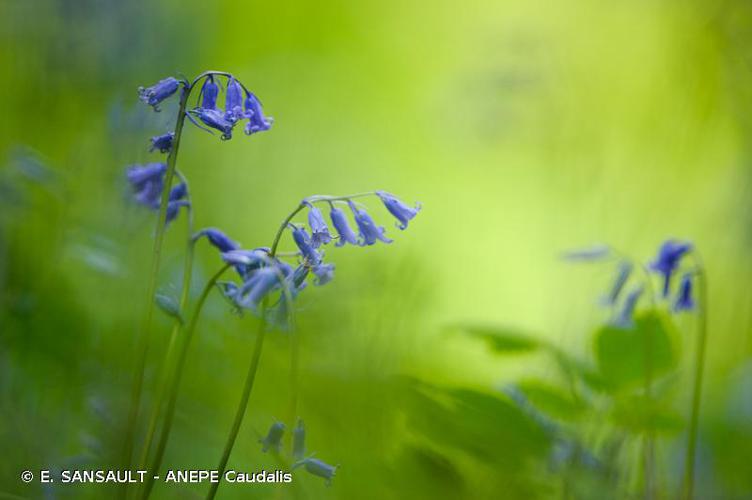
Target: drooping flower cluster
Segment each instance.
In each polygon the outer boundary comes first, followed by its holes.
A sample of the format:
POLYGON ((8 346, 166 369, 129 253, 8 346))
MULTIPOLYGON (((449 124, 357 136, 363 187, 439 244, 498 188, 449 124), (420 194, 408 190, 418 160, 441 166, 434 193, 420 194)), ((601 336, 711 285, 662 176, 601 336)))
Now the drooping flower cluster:
MULTIPOLYGON (((312 456, 305 457, 305 428, 302 420, 299 419, 296 427, 293 431, 293 458, 296 460, 292 467, 293 470, 299 467, 303 467, 308 473, 325 479, 327 485, 330 485, 335 475, 339 465, 333 466, 323 461, 312 456)), ((262 452, 267 453, 270 449, 276 452, 280 451, 282 440, 285 430, 285 425, 281 422, 274 422, 268 431, 266 436, 258 441, 262 446, 262 452)))
POLYGON ((232 133, 235 126, 240 120, 248 119, 243 131, 248 135, 269 130, 273 124, 273 119, 264 115, 259 99, 241 83, 232 76, 228 76, 225 91, 225 103, 224 110, 217 109, 217 101, 220 90, 219 78, 211 74, 206 76, 195 107, 188 112, 188 116, 193 123, 200 128, 210 133, 214 130, 221 132, 221 139, 226 140, 232 138, 232 133))
MULTIPOLYGON (((615 313, 613 320, 614 324, 625 327, 631 325, 633 316, 638 302, 645 291, 646 284, 633 277, 635 264, 626 257, 619 255, 606 245, 596 245, 589 248, 565 253, 564 258, 571 261, 592 261, 610 259, 617 262, 613 283, 604 298, 603 304, 614 307, 621 301, 621 306, 615 313), (624 290, 630 281, 638 281, 631 288, 624 297, 624 290)), ((641 269, 658 273, 662 279, 662 288, 661 297, 666 300, 671 298, 671 285, 673 276, 679 271, 683 257, 689 254, 693 248, 692 243, 670 239, 662 244, 655 259, 641 269)), ((694 309, 695 303, 692 296, 693 290, 693 278, 695 271, 691 269, 683 273, 679 286, 671 305, 671 310, 675 312, 694 309)), ((642 277, 647 280, 647 275, 642 277)))
MULTIPOLYGON (((193 87, 203 82, 195 107, 184 115, 200 128, 213 134, 210 129, 221 131, 223 140, 231 138, 233 129, 236 123, 243 119, 249 120, 244 129, 248 135, 270 129, 273 120, 264 116, 260 103, 257 97, 231 75, 223 73, 220 75, 228 80, 225 91, 225 110, 217 110, 217 99, 221 89, 216 80, 220 77, 214 73, 207 73, 192 84, 169 76, 149 88, 140 87, 138 91, 140 100, 153 107, 155 111, 160 111, 160 104, 175 94, 182 86, 183 98, 187 99, 193 87)), ((161 162, 142 165, 131 165, 127 171, 127 178, 133 189, 135 202, 156 211, 159 210, 168 164, 161 162)), ((174 220, 179 214, 180 207, 190 207, 187 185, 184 181, 171 188, 167 208, 167 222, 174 220)), ((170 131, 150 138, 150 152, 171 153, 175 142, 175 132, 170 131)))
MULTIPOLYGON (((280 325, 284 325, 292 302, 305 287, 308 276, 312 274, 314 285, 321 286, 330 282, 334 276, 335 264, 324 262, 323 247, 336 240, 335 246, 351 245, 360 246, 372 245, 379 241, 391 243, 391 239, 386 237, 384 228, 377 225, 365 208, 356 204, 352 197, 313 196, 303 200, 296 211, 307 210, 308 227, 299 223, 289 222, 287 227, 298 250, 291 255, 298 260, 295 268, 275 255, 271 255, 271 249, 265 247, 245 250, 218 229, 210 228, 197 233, 196 238, 205 236, 211 244, 221 252, 222 259, 236 270, 241 280, 240 284, 233 282, 222 282, 220 286, 224 294, 238 310, 247 309, 257 314, 262 300, 273 295, 277 298, 268 309, 270 319, 280 325), (345 213, 335 205, 340 203, 349 207, 358 229, 356 233, 352 228, 345 213), (330 210, 329 216, 336 233, 331 232, 326 220, 317 203, 329 204, 330 210)), ((419 205, 411 208, 393 195, 380 191, 365 194, 377 196, 396 219, 400 229, 405 229, 411 219, 415 217, 420 209, 419 205)))

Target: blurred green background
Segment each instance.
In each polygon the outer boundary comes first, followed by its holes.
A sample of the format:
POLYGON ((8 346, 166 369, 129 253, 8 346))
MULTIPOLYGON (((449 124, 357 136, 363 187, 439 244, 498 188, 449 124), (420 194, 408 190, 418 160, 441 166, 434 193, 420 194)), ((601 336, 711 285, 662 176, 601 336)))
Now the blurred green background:
MULTIPOLYGON (((331 488, 315 477, 297 475, 293 487, 221 487, 220 498, 565 498, 547 482, 552 473, 539 460, 546 446, 534 430, 501 432, 496 443, 462 411, 446 422, 443 439, 421 433, 438 411, 405 393, 406 380, 494 393, 506 382, 524 376, 553 377, 553 368, 543 358, 499 358, 446 326, 465 321, 519 327, 582 359, 592 355, 590 332, 607 317, 595 300, 611 276, 604 269, 570 267, 557 258, 563 250, 602 240, 646 262, 663 239, 672 236, 693 240, 705 258, 709 277, 709 355, 700 439, 700 498, 752 498, 748 464, 752 439, 752 261, 752 140, 752 7, 746 2, 606 1, 343 2, 260 2, 161 0, 0 0, 0 154, 3 158, 0 231, 0 498, 100 498, 112 494, 102 486, 24 485, 18 478, 21 469, 93 467, 117 463, 134 362, 136 332, 142 318, 155 215, 129 203, 124 166, 157 159, 147 151, 148 137, 171 128, 172 106, 157 115, 137 100, 136 89, 170 75, 194 76, 207 69, 231 71, 257 94, 275 121, 272 131, 226 142, 187 126, 178 163, 191 182, 197 226, 217 226, 249 248, 269 244, 280 221, 304 196, 385 189, 424 206, 408 230, 400 233, 377 202, 368 202, 395 241, 391 246, 330 248, 327 255, 338 267, 334 282, 302 294, 297 321, 302 344, 300 412, 318 458, 342 465, 331 488), (497 452, 476 450, 485 439, 497 452)), ((225 301, 212 296, 190 355, 165 464, 172 468, 214 468, 238 399, 253 343, 255 319, 232 316, 225 301)), ((274 418, 283 418, 289 396, 288 337, 270 336, 244 427, 229 465, 239 471, 278 466, 255 443, 274 418)), ((185 225, 181 217, 168 231, 159 289, 179 290, 185 225)), ((684 435, 680 431, 664 442, 666 491, 678 484, 684 435)), ((146 381, 151 391, 169 330, 169 319, 159 315, 146 381)), ((195 294, 220 264, 215 251, 199 246, 195 294)), ((155 498, 202 496, 206 485, 156 486, 155 498)), ((694 322, 689 315, 676 321, 689 355, 694 322)), ((509 420, 485 422, 495 432, 509 420)))

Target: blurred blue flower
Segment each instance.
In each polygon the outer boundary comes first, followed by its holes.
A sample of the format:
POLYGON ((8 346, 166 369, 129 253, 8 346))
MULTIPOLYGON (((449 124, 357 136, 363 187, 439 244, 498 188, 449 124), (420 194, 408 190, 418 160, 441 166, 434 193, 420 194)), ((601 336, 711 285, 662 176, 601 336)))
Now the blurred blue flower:
POLYGON ((221 138, 224 140, 229 140, 232 136, 233 123, 227 120, 224 114, 220 111, 216 109, 204 109, 199 109, 193 110, 189 113, 195 114, 200 121, 209 127, 222 132, 221 138))
POLYGON ((312 271, 316 277, 314 284, 318 286, 322 286, 328 283, 333 279, 335 267, 334 264, 325 264, 321 263, 317 265, 312 267, 312 271))
POLYGON ((308 262, 312 266, 318 265, 321 261, 321 255, 314 248, 310 238, 304 228, 291 224, 293 238, 302 255, 308 262))
POLYGON ((624 328, 629 328, 633 323, 633 318, 637 303, 644 290, 643 286, 639 286, 628 294, 623 303, 622 308, 614 322, 615 325, 624 328))
POLYGON ((345 213, 341 210, 332 205, 330 215, 331 221, 339 236, 339 238, 335 246, 339 247, 349 243, 353 245, 358 245, 358 239, 348 223, 345 213))
POLYGON ((275 266, 267 266, 259 269, 252 274, 244 283, 238 292, 236 301, 239 306, 257 312, 259 303, 266 295, 274 290, 281 282, 279 274, 281 271, 275 266))
POLYGON ((308 219, 311 232, 311 245, 313 248, 317 248, 323 244, 327 244, 332 240, 328 227, 320 210, 312 204, 306 201, 302 202, 308 207, 308 219))
MULTIPOLYGON (((168 204, 166 214, 166 220, 168 223, 175 219, 179 213, 179 208, 190 206, 190 203, 185 199, 188 194, 187 185, 184 183, 180 183, 172 188, 169 194, 168 204)), ((159 209, 159 200, 154 208, 159 209)))
POLYGON ((609 292, 605 298, 605 303, 608 305, 614 305, 618 300, 621 293, 631 274, 634 265, 628 261, 622 261, 618 266, 615 279, 609 292))
POLYGON ((168 77, 160 81, 156 84, 147 88, 139 87, 138 91, 140 100, 153 107, 156 112, 160 111, 158 105, 177 91, 179 84, 178 80, 172 77, 168 77))
POLYGON ((212 245, 217 248, 220 252, 224 253, 240 249, 240 244, 232 240, 224 233, 220 230, 215 228, 207 228, 200 231, 194 235, 194 241, 203 236, 205 236, 212 245))
POLYGON ((297 424, 293 432, 293 458, 297 460, 302 460, 305 455, 305 430, 304 423, 302 419, 298 419, 297 424))
POLYGON ((279 452, 281 446, 281 442, 285 429, 285 425, 281 422, 274 422, 271 426, 265 438, 258 440, 262 445, 262 451, 266 452, 270 449, 276 452, 279 452))
POLYGON ((391 243, 392 240, 383 235, 385 231, 383 227, 377 226, 369 214, 365 210, 357 208, 355 204, 351 201, 348 201, 350 207, 353 212, 356 223, 359 229, 361 241, 360 244, 365 245, 372 245, 378 240, 387 243, 391 243))
POLYGON ((382 191, 377 191, 376 194, 382 201, 387 209, 399 222, 398 227, 402 230, 406 229, 409 221, 415 217, 421 208, 419 203, 415 207, 411 207, 405 204, 392 194, 382 191))
POLYGON ((233 124, 244 117, 243 108, 243 90, 241 86, 234 77, 230 77, 226 87, 225 106, 225 112, 224 119, 233 124))
POLYGON ((691 274, 688 273, 683 275, 679 286, 679 290, 677 296, 673 309, 676 312, 688 310, 693 310, 695 307, 695 302, 693 296, 693 282, 691 274))
POLYGON ((335 475, 336 471, 339 466, 333 466, 313 457, 309 457, 299 461, 293 465, 293 469, 294 469, 300 466, 304 466, 305 470, 313 475, 326 479, 326 484, 330 485, 332 480, 335 475))
POLYGON ((204 82, 201 91, 201 108, 206 109, 216 109, 216 104, 219 92, 219 86, 214 80, 213 76, 209 75, 204 82))
POLYGON ((270 129, 274 119, 265 117, 262 110, 260 101, 257 98, 253 93, 247 92, 245 102, 245 114, 249 121, 246 125, 245 132, 247 135, 251 135, 255 133, 265 131, 270 129))
POLYGON ((561 257, 566 260, 573 261, 586 261, 603 259, 611 255, 611 249, 608 245, 602 244, 598 244, 590 247, 568 251, 563 253, 561 257))
POLYGON ((666 298, 670 292, 670 283, 672 275, 678 267, 680 261, 683 256, 692 250, 692 243, 675 240, 667 240, 662 245, 659 250, 658 254, 654 261, 649 264, 650 269, 661 274, 664 278, 663 295, 666 298))
POLYGON ((151 143, 150 152, 158 150, 162 153, 166 153, 171 150, 174 138, 174 132, 169 132, 162 135, 151 137, 151 143))
POLYGON ((144 165, 133 165, 128 168, 126 174, 128 180, 134 192, 134 198, 137 203, 150 208, 158 207, 160 202, 167 165, 164 163, 151 163, 144 165))

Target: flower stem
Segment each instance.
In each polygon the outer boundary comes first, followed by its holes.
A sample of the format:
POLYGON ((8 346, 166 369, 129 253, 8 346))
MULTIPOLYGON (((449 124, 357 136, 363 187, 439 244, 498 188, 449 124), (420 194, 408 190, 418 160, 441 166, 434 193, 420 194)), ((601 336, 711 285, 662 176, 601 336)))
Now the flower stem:
POLYGON ((147 299, 146 310, 138 341, 136 368, 131 393, 130 404, 125 433, 125 439, 122 460, 122 469, 129 469, 131 464, 133 450, 144 379, 146 361, 149 350, 151 338, 150 332, 154 308, 154 297, 156 290, 162 248, 166 224, 167 208, 172 181, 175 174, 177 157, 185 118, 185 111, 191 87, 184 87, 181 93, 178 113, 176 121, 174 143, 167 159, 167 169, 162 193, 152 254, 151 270, 147 290, 147 299))
MULTIPOLYGON (((144 445, 140 461, 138 462, 139 470, 147 465, 149 454, 151 450, 161 410, 164 406, 167 390, 171 380, 176 346, 180 332, 183 326, 183 315, 187 309, 191 285, 195 244, 193 237, 193 212, 190 197, 189 200, 187 219, 187 240, 182 288, 179 306, 180 317, 174 322, 168 346, 161 369, 161 373, 157 396, 151 412, 144 445)), ((186 182, 184 177, 180 175, 182 182, 186 182)))
MULTIPOLYGON (((217 469, 220 477, 223 476, 246 412, 249 399, 255 380, 265 337, 266 327, 265 315, 267 299, 265 297, 260 308, 260 315, 259 326, 255 344, 239 404, 236 411, 234 420, 229 434, 217 469)), ((274 238, 269 254, 272 259, 275 257, 282 234, 296 214, 306 206, 301 202, 281 223, 274 238)), ((207 500, 213 499, 217 492, 220 482, 212 484, 207 496, 207 500)))
POLYGON ((696 451, 698 427, 705 359, 707 339, 707 276, 700 257, 695 250, 692 255, 694 256, 697 268, 696 274, 698 294, 697 341, 693 390, 687 452, 685 460, 684 495, 685 500, 692 500, 694 492, 696 451))
POLYGON ((199 298, 184 336, 175 371, 170 383, 169 394, 161 432, 154 458, 147 475, 142 496, 143 500, 149 497, 154 481, 153 474, 157 473, 160 468, 170 433, 176 405, 177 395, 187 355, 188 349, 204 304, 209 294, 217 281, 231 265, 225 265, 211 277, 205 286, 199 298))

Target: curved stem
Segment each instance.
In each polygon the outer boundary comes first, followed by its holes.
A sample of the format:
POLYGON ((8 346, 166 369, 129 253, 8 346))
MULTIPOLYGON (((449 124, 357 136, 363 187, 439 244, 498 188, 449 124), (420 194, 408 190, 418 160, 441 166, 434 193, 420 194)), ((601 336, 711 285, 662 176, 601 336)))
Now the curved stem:
MULTIPOLYGON (((162 366, 157 396, 150 417, 141 458, 138 464, 141 470, 147 463, 153 442, 161 409, 163 408, 167 391, 172 375, 172 369, 178 337, 183 326, 183 320, 182 316, 174 322, 168 346, 162 366)), ((187 309, 191 286, 195 244, 193 237, 193 213, 189 198, 187 221, 187 230, 188 234, 182 287, 179 308, 180 315, 184 314, 187 309)), ((184 176, 177 172, 182 182, 186 182, 184 176)))
POLYGON ((687 453, 685 459, 685 474, 684 483, 685 499, 692 500, 694 491, 695 461, 699 416, 706 350, 707 336, 707 275, 699 255, 695 249, 693 253, 697 269, 696 275, 698 292, 697 341, 693 390, 687 453))
POLYGON ((284 220, 281 224, 275 236, 269 253, 270 257, 275 257, 280 240, 283 233, 286 228, 291 221, 305 206, 303 202, 301 202, 284 220))
MULTIPOLYGON (((262 350, 266 329, 266 324, 264 317, 266 302, 265 298, 260 310, 259 326, 252 356, 241 397, 230 432, 227 439, 219 465, 217 468, 219 477, 223 478, 227 464, 240 428, 245 415, 251 392, 254 384, 262 350)), ((220 482, 212 483, 209 493, 206 498, 209 500, 214 498, 217 492, 220 482)))
POLYGON ((205 286, 199 298, 184 337, 176 367, 175 373, 171 380, 169 395, 160 437, 152 464, 147 475, 142 498, 146 499, 150 494, 154 481, 153 474, 159 470, 169 437, 175 410, 178 391, 187 355, 188 349, 204 304, 209 294, 217 281, 230 266, 226 264, 216 273, 211 277, 205 286))
POLYGON ((129 410, 125 433, 125 440, 122 461, 123 469, 130 469, 136 431, 136 425, 141 401, 146 361, 149 350, 151 337, 150 332, 154 306, 154 297, 156 290, 162 248, 166 224, 167 208, 172 181, 176 170, 176 164, 185 117, 185 111, 191 87, 183 87, 180 98, 179 109, 176 121, 174 142, 167 159, 167 167, 161 199, 152 254, 151 270, 147 290, 147 299, 146 310, 138 342, 136 368, 131 394, 129 410))

